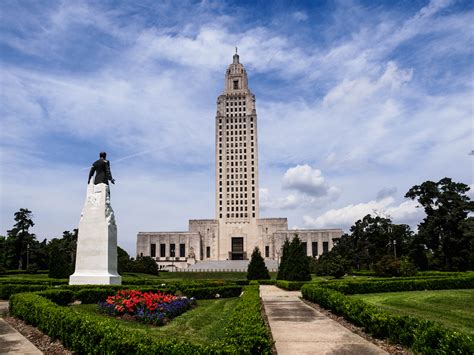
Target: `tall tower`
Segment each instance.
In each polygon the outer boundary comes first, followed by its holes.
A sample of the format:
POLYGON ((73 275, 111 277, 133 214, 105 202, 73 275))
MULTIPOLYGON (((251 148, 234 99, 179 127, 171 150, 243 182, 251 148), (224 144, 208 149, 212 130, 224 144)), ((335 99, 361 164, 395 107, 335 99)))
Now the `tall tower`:
POLYGON ((244 67, 239 61, 239 56, 236 49, 233 59, 226 72, 224 92, 217 98, 216 131, 216 218, 220 224, 219 243, 219 259, 235 259, 246 258, 246 251, 251 247, 250 242, 257 238, 256 224, 259 217, 257 120, 255 104, 255 97, 249 89, 247 74, 244 67))

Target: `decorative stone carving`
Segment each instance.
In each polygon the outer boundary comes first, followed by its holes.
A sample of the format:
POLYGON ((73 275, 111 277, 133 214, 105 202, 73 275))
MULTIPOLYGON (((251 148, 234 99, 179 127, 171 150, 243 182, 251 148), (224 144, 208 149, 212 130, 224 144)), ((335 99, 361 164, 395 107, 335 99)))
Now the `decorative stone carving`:
POLYGON ((87 188, 87 195, 84 207, 82 211, 79 227, 76 258, 76 266, 74 274, 70 276, 69 284, 73 285, 90 284, 121 284, 121 277, 117 271, 117 228, 114 213, 110 201, 109 185, 102 183, 96 185, 91 181, 87 188))

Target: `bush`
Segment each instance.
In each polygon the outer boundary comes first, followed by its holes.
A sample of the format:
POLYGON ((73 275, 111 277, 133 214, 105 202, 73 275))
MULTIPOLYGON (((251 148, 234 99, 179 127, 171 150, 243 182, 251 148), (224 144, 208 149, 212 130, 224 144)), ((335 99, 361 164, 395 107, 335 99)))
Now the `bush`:
POLYGON ((258 286, 249 286, 245 288, 244 292, 228 320, 228 324, 225 329, 226 338, 225 343, 239 350, 238 353, 265 354, 270 354, 272 349, 272 342, 270 341, 269 334, 264 322, 262 315, 262 308, 258 286))
POLYGON ((61 279, 62 278, 68 278, 72 273, 71 266, 66 259, 64 252, 60 250, 57 244, 53 243, 51 247, 49 265, 49 272, 48 276, 51 278, 61 279))
POLYGON ((61 289, 56 290, 50 289, 51 290, 40 291, 42 292, 37 292, 37 294, 48 299, 57 304, 63 306, 65 306, 71 303, 73 299, 74 293, 73 291, 69 290, 59 290, 61 289))
POLYGON ((11 284, 0 284, 0 299, 7 300, 9 299, 11 295, 24 292, 31 292, 43 290, 45 290, 49 287, 46 285, 31 285, 11 284))
POLYGON ((286 240, 283 249, 282 261, 280 266, 281 272, 279 271, 277 279, 292 281, 307 281, 311 280, 308 258, 306 256, 306 252, 303 245, 300 240, 296 235, 289 245, 286 240))
POLYGON ((251 257, 251 260, 248 266, 247 275, 247 280, 257 280, 270 279, 270 275, 268 270, 262 257, 258 247, 255 247, 251 257))
POLYGON ((180 291, 188 297, 193 297, 197 299, 204 299, 223 298, 236 297, 240 295, 242 291, 242 286, 235 285, 235 286, 206 287, 196 288, 184 288, 180 291))
POLYGON ((13 295, 10 300, 10 311, 12 315, 18 317, 35 326, 53 338, 57 338, 69 349, 79 354, 188 354, 231 353, 260 353, 267 354, 271 353, 271 343, 262 316, 258 287, 251 286, 247 288, 229 317, 226 321, 224 339, 205 345, 193 344, 167 337, 163 338, 151 337, 141 331, 118 325, 115 320, 108 320, 100 316, 79 312, 69 307, 62 307, 39 295, 31 293, 25 293, 13 295))
POLYGON ((327 253, 322 255, 318 259, 314 261, 314 271, 316 275, 321 276, 332 276, 338 279, 343 277, 349 270, 349 263, 342 256, 332 253, 327 253))
POLYGON ((336 313, 343 316, 357 325, 364 327, 366 331, 380 338, 388 338, 392 341, 411 347, 416 352, 429 354, 435 351, 441 353, 464 354, 474 353, 474 341, 470 336, 446 329, 437 323, 408 316, 397 316, 368 304, 361 300, 352 299, 337 291, 322 287, 316 284, 307 284, 302 287, 302 294, 304 298, 336 313))
POLYGON ((329 288, 347 294, 358 294, 384 292, 412 291, 419 290, 430 290, 453 289, 465 289, 474 288, 474 277, 456 277, 454 278, 426 279, 404 279, 373 280, 358 282, 329 282, 324 284, 324 287, 329 288))
POLYGON ((159 274, 158 270, 158 266, 155 261, 154 259, 149 256, 140 256, 142 257, 137 257, 136 261, 132 259, 129 263, 129 268, 131 272, 142 273, 154 275, 158 275, 159 274))
POLYGON ((276 282, 276 286, 283 289, 288 290, 300 290, 303 285, 307 283, 308 282, 302 281, 291 281, 281 280, 277 280, 276 282))
POLYGON ((414 263, 410 261, 408 257, 407 256, 400 258, 400 272, 401 276, 415 276, 417 273, 417 269, 414 263))
POLYGON ((391 255, 384 255, 375 265, 375 271, 378 276, 400 276, 401 272, 401 264, 400 260, 395 257, 391 255))

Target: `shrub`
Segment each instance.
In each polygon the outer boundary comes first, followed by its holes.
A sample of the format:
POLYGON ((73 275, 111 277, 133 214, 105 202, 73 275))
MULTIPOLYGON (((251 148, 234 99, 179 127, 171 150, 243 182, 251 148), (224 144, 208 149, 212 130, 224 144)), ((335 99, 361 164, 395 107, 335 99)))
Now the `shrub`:
POLYGON ((286 238, 285 241, 282 247, 282 255, 279 266, 278 270, 277 279, 280 280, 286 280, 287 262, 290 251, 290 242, 286 238))
POLYGON ((400 276, 401 272, 401 264, 400 260, 395 257, 391 255, 384 255, 375 265, 375 271, 378 276, 400 276))
POLYGON ((286 240, 283 247, 282 264, 280 267, 282 269, 279 273, 277 278, 290 281, 307 281, 311 280, 308 258, 306 256, 306 252, 303 245, 300 240, 296 235, 288 246, 286 240))
POLYGON ((49 287, 46 285, 32 285, 10 284, 0 284, 0 299, 8 300, 9 299, 11 295, 18 293, 27 292, 31 292, 43 290, 45 290, 49 287))
POLYGON ((263 354, 271 354, 272 343, 269 338, 269 334, 264 322, 262 314, 262 308, 258 286, 247 286, 235 308, 232 312, 225 330, 226 338, 224 343, 240 350, 239 353, 263 354))
POLYGON ((337 291, 322 287, 316 284, 307 284, 302 287, 303 298, 327 308, 351 321, 357 325, 364 327, 366 331, 380 338, 388 338, 392 341, 411 347, 414 351, 429 354, 435 351, 442 353, 465 354, 474 352, 474 341, 470 336, 446 329, 437 323, 413 317, 395 315, 368 304, 361 300, 352 299, 337 291))
POLYGON ((64 306, 65 306, 72 302, 74 294, 74 292, 70 290, 63 290, 59 289, 55 290, 54 289, 50 289, 44 291, 38 292, 39 295, 48 299, 59 305, 64 306))
POLYGON ((204 299, 223 298, 236 297, 240 295, 242 291, 242 286, 237 285, 233 286, 208 287, 184 288, 181 289, 182 293, 191 298, 192 297, 198 299, 204 299))
POLYGON ((69 277, 72 273, 71 267, 66 258, 64 252, 61 251, 58 246, 57 243, 53 243, 51 247, 49 265, 49 271, 48 275, 50 278, 54 278, 58 279, 65 278, 69 277))
POLYGON ((327 253, 322 255, 318 259, 314 261, 314 270, 316 275, 323 276, 332 276, 338 279, 343 277, 349 270, 349 262, 341 256, 337 254, 331 253, 327 253))
POLYGON ((400 272, 401 276, 413 276, 417 274, 417 269, 414 263, 409 260, 408 256, 405 256, 400 259, 400 272))
POLYGON ((262 257, 258 247, 255 247, 251 257, 251 260, 248 266, 247 275, 247 280, 257 280, 270 279, 270 275, 268 270, 262 257))
POLYGON ((158 266, 155 261, 154 259, 149 256, 140 256, 135 260, 131 260, 129 263, 129 268, 131 272, 144 273, 146 274, 157 275, 159 274, 158 270, 158 266))
POLYGON ((307 283, 304 281, 291 281, 281 280, 277 280, 276 282, 276 286, 283 289, 290 290, 300 290, 303 285, 307 283))

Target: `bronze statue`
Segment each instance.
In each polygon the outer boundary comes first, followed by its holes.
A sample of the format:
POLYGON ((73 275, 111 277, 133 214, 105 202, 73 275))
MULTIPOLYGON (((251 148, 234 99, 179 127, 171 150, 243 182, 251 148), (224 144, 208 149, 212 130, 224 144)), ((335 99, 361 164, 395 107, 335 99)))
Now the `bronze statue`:
POLYGON ((109 180, 114 185, 115 181, 112 177, 110 166, 110 162, 106 158, 106 152, 100 152, 99 158, 101 158, 93 163, 89 174, 88 183, 89 184, 92 177, 95 174, 94 184, 96 185, 101 183, 108 184, 109 180))

